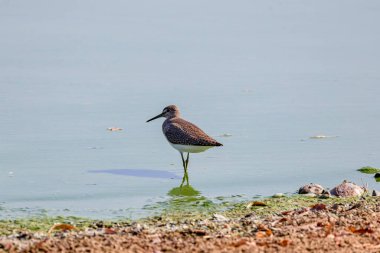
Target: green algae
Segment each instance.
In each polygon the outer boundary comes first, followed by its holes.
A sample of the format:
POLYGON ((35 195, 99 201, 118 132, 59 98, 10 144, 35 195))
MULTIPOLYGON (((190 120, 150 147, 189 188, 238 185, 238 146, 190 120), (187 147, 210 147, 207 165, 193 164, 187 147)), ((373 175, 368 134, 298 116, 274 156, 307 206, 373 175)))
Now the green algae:
POLYGON ((150 205, 146 205, 144 209, 152 211, 156 211, 156 217, 164 217, 170 219, 184 219, 193 217, 195 215, 205 216, 214 211, 219 210, 221 205, 211 200, 206 197, 201 195, 200 191, 197 190, 190 185, 186 185, 181 187, 176 187, 170 190, 167 194, 170 198, 168 200, 155 203, 150 205))
POLYGON ((169 196, 198 196, 200 195, 200 191, 197 190, 190 185, 186 185, 181 187, 176 187, 170 190, 168 193, 169 196))
POLYGON ((359 171, 359 172, 367 174, 374 174, 380 172, 380 169, 369 166, 364 166, 366 167, 363 167, 357 170, 359 171))
POLYGON ((4 235, 8 235, 25 232, 40 232, 46 234, 53 225, 58 224, 69 224, 74 226, 80 231, 89 228, 97 229, 98 228, 104 228, 116 226, 126 226, 132 223, 130 219, 124 219, 119 221, 109 220, 98 220, 80 217, 72 216, 37 216, 33 217, 14 219, 8 219, 0 220, 0 236, 4 235))
MULTIPOLYGON (((150 218, 144 219, 145 223, 147 221, 152 222, 155 220, 174 222, 180 222, 184 220, 188 220, 195 221, 199 220, 210 219, 214 213, 222 214, 224 216, 228 218, 238 218, 243 217, 249 214, 252 214, 263 217, 269 215, 279 213, 296 209, 309 207, 316 204, 321 203, 328 205, 333 204, 346 204, 359 202, 361 197, 354 197, 344 198, 332 197, 328 198, 322 197, 312 197, 295 194, 295 195, 286 196, 286 195, 280 198, 269 198, 253 199, 251 200, 263 202, 265 206, 251 206, 248 204, 252 201, 246 201, 235 203, 230 202, 227 204, 223 203, 214 203, 208 208, 203 208, 194 209, 182 208, 167 209, 158 216, 150 218)), ((371 197, 368 196, 368 201, 371 201, 371 197)))
MULTIPOLYGON (((347 198, 335 198, 337 197, 325 198, 309 197, 298 195, 285 196, 281 198, 256 198, 251 200, 263 202, 266 206, 255 206, 249 205, 250 201, 238 202, 237 203, 225 201, 218 203, 212 201, 203 196, 175 196, 163 203, 160 203, 160 208, 157 215, 137 220, 136 222, 154 225, 170 222, 179 223, 212 219, 213 214, 217 213, 231 219, 238 218, 253 214, 259 217, 263 217, 274 214, 301 208, 305 208, 320 203, 328 205, 337 204, 354 204, 363 200, 370 204, 376 202, 376 197, 365 196, 364 198, 355 197, 347 198)), ((119 226, 127 226, 131 224, 132 220, 123 219, 116 221, 102 221, 70 216, 68 217, 59 216, 53 217, 43 216, 45 217, 36 217, 12 220, 0 220, 0 235, 8 235, 20 232, 41 232, 46 234, 53 225, 59 223, 70 224, 81 230, 88 228, 95 228, 119 226)))
POLYGON ((46 232, 55 224, 60 223, 71 224, 79 228, 84 228, 88 226, 94 222, 89 219, 71 216, 67 217, 59 216, 51 217, 45 216, 40 217, 36 217, 26 218, 11 220, 0 220, 0 235, 7 235, 12 234, 18 232, 46 232))
POLYGON ((237 204, 232 208, 226 211, 225 215, 230 218, 239 217, 254 213, 255 215, 260 216, 264 216, 279 213, 296 209, 309 207, 316 204, 320 203, 328 205, 331 204, 346 204, 356 202, 361 199, 358 197, 342 198, 332 197, 328 198, 318 197, 311 197, 299 195, 293 195, 291 196, 287 196, 280 198, 266 198, 259 201, 265 203, 265 206, 254 206, 247 208, 249 203, 241 203, 237 204))

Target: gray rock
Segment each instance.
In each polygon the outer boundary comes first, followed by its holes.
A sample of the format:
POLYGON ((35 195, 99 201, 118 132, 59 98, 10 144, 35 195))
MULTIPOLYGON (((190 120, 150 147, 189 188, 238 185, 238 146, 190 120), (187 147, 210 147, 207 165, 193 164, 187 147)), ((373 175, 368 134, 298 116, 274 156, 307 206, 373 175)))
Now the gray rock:
POLYGON ((132 228, 133 233, 137 234, 141 232, 143 229, 144 228, 140 225, 142 224, 136 223, 133 225, 133 230, 132 228))
POLYGON ((373 196, 380 196, 380 191, 373 190, 372 195, 373 196))
POLYGON ((213 217, 215 221, 220 222, 228 222, 229 220, 229 219, 222 215, 218 214, 213 214, 213 217))
POLYGON ((278 198, 285 197, 285 194, 283 193, 277 193, 272 196, 274 198, 278 198))
POLYGON ((311 183, 306 185, 305 185, 299 188, 298 193, 301 194, 307 194, 312 193, 317 195, 321 195, 326 193, 327 192, 322 186, 318 184, 311 183))
POLYGON ((349 197, 360 196, 364 194, 366 190, 364 187, 359 186, 354 183, 344 180, 342 183, 332 189, 330 192, 332 195, 342 197, 349 197))

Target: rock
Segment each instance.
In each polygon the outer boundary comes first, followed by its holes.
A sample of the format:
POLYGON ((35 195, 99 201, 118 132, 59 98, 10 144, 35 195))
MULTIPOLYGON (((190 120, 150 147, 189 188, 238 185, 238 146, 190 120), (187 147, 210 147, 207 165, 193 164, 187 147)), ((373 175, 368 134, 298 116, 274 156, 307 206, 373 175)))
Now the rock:
POLYGON ((373 196, 380 196, 380 191, 373 190, 372 195, 373 196))
POLYGON ((132 229, 132 233, 135 234, 135 235, 140 233, 143 229, 144 228, 140 225, 142 224, 137 223, 135 224, 134 224, 132 229))
POLYGON ((366 190, 365 188, 357 185, 351 182, 344 180, 341 184, 333 188, 330 192, 332 195, 342 197, 349 197, 360 196, 364 194, 366 190))
POLYGON ((320 195, 319 198, 322 199, 327 199, 331 197, 331 196, 330 192, 326 191, 326 192, 320 195))
POLYGON ((278 198, 285 197, 285 194, 283 193, 277 193, 272 196, 274 198, 278 198))
POLYGON ((376 178, 380 178, 380 173, 377 173, 373 176, 376 178))
POLYGON ((213 217, 215 221, 220 222, 228 222, 229 220, 229 219, 222 215, 218 214, 213 214, 213 217))
POLYGON ((322 186, 318 184, 311 183, 309 184, 308 184, 299 188, 298 193, 301 194, 305 194, 312 193, 317 195, 321 195, 326 193, 327 192, 322 186))

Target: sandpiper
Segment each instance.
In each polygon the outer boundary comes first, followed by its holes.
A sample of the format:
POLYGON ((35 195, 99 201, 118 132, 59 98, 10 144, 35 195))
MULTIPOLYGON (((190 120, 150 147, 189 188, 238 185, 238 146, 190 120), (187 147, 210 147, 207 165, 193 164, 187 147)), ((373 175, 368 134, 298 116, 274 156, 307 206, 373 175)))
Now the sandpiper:
POLYGON ((187 171, 189 160, 189 153, 196 153, 203 152, 210 148, 223 145, 215 140, 209 136, 197 126, 181 118, 179 108, 175 105, 169 105, 163 109, 162 113, 146 121, 149 122, 160 117, 164 117, 167 119, 163 122, 162 129, 164 134, 171 146, 180 152, 184 169, 184 174, 181 185, 182 186, 186 179, 187 185, 189 185, 189 181, 187 171), (187 157, 185 161, 183 153, 187 153, 187 157))

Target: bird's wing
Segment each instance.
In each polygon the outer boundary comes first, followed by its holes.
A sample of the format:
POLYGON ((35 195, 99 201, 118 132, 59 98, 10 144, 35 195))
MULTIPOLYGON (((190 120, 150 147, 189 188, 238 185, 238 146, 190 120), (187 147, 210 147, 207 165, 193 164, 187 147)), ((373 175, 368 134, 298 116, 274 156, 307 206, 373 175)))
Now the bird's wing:
POLYGON ((203 132, 200 128, 193 124, 182 119, 178 118, 172 121, 163 129, 165 135, 169 142, 176 144, 190 145, 201 146, 220 146, 221 144, 203 132))

